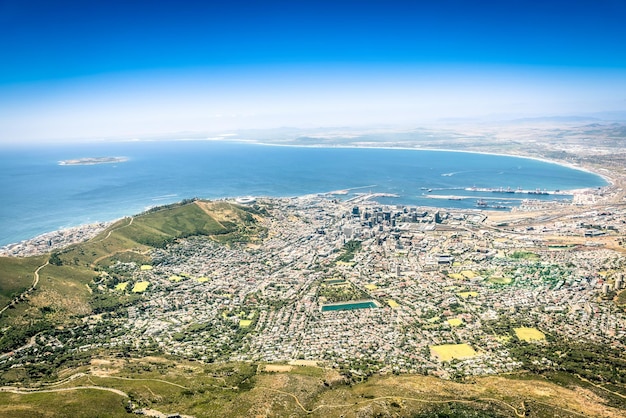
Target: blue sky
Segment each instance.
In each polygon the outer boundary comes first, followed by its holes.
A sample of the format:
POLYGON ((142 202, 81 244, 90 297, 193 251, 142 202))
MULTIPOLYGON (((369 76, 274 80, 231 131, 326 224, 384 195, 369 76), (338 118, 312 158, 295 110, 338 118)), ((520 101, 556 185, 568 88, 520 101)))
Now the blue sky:
POLYGON ((166 132, 231 130, 256 127, 357 125, 367 123, 416 124, 441 118, 480 117, 499 114, 524 116, 574 114, 626 109, 626 0, 566 1, 462 1, 458 0, 418 1, 231 1, 177 2, 132 0, 99 2, 59 0, 55 1, 0 0, 0 142, 140 136, 166 132))

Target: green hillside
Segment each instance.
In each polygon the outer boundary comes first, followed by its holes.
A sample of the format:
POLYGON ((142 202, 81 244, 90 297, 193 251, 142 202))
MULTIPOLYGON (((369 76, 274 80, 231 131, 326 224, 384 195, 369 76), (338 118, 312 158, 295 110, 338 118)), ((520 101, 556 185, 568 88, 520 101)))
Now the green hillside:
POLYGON ((70 247, 59 254, 62 264, 93 266, 108 256, 126 251, 144 252, 151 248, 162 247, 176 239, 197 235, 208 236, 220 242, 244 242, 255 238, 263 231, 257 224, 258 216, 253 209, 224 202, 215 202, 193 201, 156 208, 135 217, 121 220, 88 242, 70 247))
POLYGON ((46 261, 46 256, 19 258, 9 257, 0 257, 0 309, 10 302, 14 297, 19 296, 22 292, 33 284, 34 271, 46 261))
POLYGON ((256 240, 263 231, 257 221, 262 217, 253 209, 225 202, 187 201, 156 208, 134 217, 120 220, 96 237, 84 243, 73 245, 47 256, 20 258, 0 257, 0 309, 7 307, 0 316, 0 325, 3 329, 0 339, 0 353, 25 343, 31 337, 47 327, 66 325, 79 322, 80 318, 97 312, 110 311, 130 303, 135 297, 98 292, 98 287, 93 285, 101 269, 115 261, 144 263, 150 261, 149 252, 152 248, 162 247, 179 238, 201 235, 209 237, 218 242, 231 244, 256 240), (27 290, 32 286, 35 271, 49 260, 49 264, 39 270, 39 282, 35 289, 27 290))

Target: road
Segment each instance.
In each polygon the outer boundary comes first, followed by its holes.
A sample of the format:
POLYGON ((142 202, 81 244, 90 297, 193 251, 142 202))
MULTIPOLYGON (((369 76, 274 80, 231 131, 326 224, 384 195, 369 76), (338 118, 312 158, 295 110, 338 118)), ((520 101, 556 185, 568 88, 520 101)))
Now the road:
POLYGON ((429 400, 425 399, 399 396, 384 396, 357 402, 353 404, 320 405, 319 405, 311 410, 306 409, 295 395, 291 393, 267 387, 258 386, 257 388, 282 394, 291 397, 296 403, 305 413, 310 414, 322 408, 337 408, 354 407, 355 405, 371 403, 382 400, 403 401, 409 401, 432 404, 462 403, 471 404, 476 404, 481 402, 494 403, 506 406, 512 410, 517 417, 523 417, 526 415, 510 404, 501 400, 493 398, 478 398, 474 400, 459 399, 437 400, 429 400))
POLYGON ((49 261, 46 261, 46 263, 40 266, 35 270, 34 275, 33 285, 28 289, 23 292, 17 297, 12 300, 9 304, 0 310, 0 315, 6 311, 12 304, 35 289, 39 281, 39 273, 41 269, 48 265, 49 265, 49 261))
POLYGON ((119 395, 124 397, 128 397, 128 394, 120 390, 106 387, 96 386, 79 386, 75 387, 67 388, 45 389, 25 390, 14 387, 0 387, 0 392, 5 392, 19 394, 47 393, 62 392, 72 391, 77 390, 95 390, 108 391, 119 395))

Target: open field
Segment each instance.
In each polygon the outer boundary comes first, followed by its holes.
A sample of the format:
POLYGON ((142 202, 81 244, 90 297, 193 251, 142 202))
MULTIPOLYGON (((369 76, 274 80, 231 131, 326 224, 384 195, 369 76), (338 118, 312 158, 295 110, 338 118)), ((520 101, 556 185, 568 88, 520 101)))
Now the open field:
POLYGON ((443 345, 438 345, 430 346, 431 353, 437 357, 442 361, 450 361, 454 359, 465 359, 473 357, 479 354, 471 347, 467 344, 445 344, 443 345))
POLYGON ((388 305, 392 308, 396 308, 400 307, 400 303, 399 305, 395 300, 389 299, 386 300, 386 301, 388 305))
POLYGON ((448 275, 450 278, 458 280, 462 280, 466 278, 460 273, 452 273, 448 275))
POLYGON ((117 284, 115 287, 116 290, 125 291, 128 286, 129 282, 124 282, 117 284))
POLYGON ((459 326, 463 324, 463 320, 460 318, 451 318, 447 320, 447 322, 448 324, 453 327, 459 326))
POLYGON ((289 365, 269 364, 262 367, 261 370, 265 372, 290 372, 293 368, 293 366, 289 365))
POLYGON ((523 327, 518 328, 513 328, 515 333, 518 338, 523 341, 538 341, 545 340, 545 335, 540 331, 535 328, 523 327))
POLYGON ((464 270, 460 272, 464 277, 468 279, 472 279, 477 277, 477 275, 474 271, 468 270, 464 270))
POLYGON ((491 277, 487 280, 490 282, 496 284, 510 284, 513 280, 512 278, 506 277, 491 277))
POLYGON ((145 291, 148 287, 150 283, 151 282, 146 281, 142 281, 134 284, 132 291, 134 293, 140 293, 145 291))

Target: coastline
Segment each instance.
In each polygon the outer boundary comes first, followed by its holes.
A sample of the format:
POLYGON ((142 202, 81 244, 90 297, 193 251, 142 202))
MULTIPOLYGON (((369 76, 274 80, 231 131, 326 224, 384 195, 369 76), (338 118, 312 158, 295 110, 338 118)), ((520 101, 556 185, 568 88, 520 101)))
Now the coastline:
MULTIPOLYGON (((538 157, 526 155, 518 155, 499 152, 448 149, 440 148, 426 148, 383 146, 351 145, 339 145, 333 146, 320 144, 316 145, 286 144, 282 144, 262 142, 238 141, 234 141, 267 146, 306 148, 344 149, 377 149, 396 150, 419 151, 449 152, 454 153, 463 153, 498 156, 533 160, 545 163, 552 164, 584 172, 595 175, 605 180, 608 184, 600 187, 607 187, 615 185, 615 180, 607 174, 603 174, 593 169, 566 162, 548 159, 543 157, 538 157)), ((594 189, 592 188, 583 188, 581 189, 575 189, 561 190, 564 192, 580 192, 594 189)))
POLYGON ((32 238, 23 240, 17 243, 11 243, 0 247, 0 257, 28 257, 46 254, 73 244, 84 242, 94 237, 122 218, 111 221, 77 225, 72 227, 64 228, 44 233, 36 236, 32 238))
MULTIPOLYGON (((87 224, 81 224, 48 232, 29 238, 24 239, 18 242, 10 243, 0 246, 0 256, 27 256, 47 253, 61 247, 89 239, 88 234, 96 235, 112 223, 120 219, 119 215, 115 219, 87 224), (43 241, 54 242, 51 246, 43 241), (75 234, 75 238, 66 238, 75 234), (53 244, 59 240, 59 245, 53 244)), ((414 151, 426 151, 475 154, 517 158, 533 160, 556 165, 575 170, 592 174, 603 179, 608 184, 600 187, 605 188, 615 185, 615 180, 607 174, 601 173, 596 170, 570 163, 557 161, 539 157, 509 154, 498 152, 463 150, 432 148, 426 148, 386 146, 346 145, 331 146, 322 144, 311 145, 270 143, 257 141, 236 141, 228 140, 224 142, 245 143, 251 145, 284 147, 301 148, 346 149, 374 149, 414 151)), ((575 189, 561 189, 562 194, 579 194, 589 192, 596 189, 596 187, 575 189)), ((333 190, 325 193, 316 193, 313 195, 343 195, 345 191, 359 188, 333 190)), ((226 199, 231 197, 222 196, 215 199, 226 199)), ((297 197, 309 196, 312 194, 305 194, 297 197)), ((135 214, 125 214, 130 217, 135 214)))

